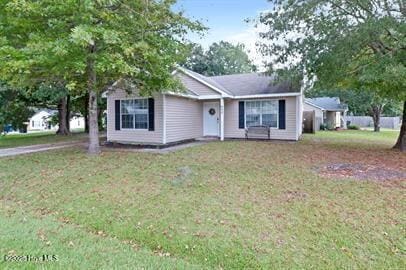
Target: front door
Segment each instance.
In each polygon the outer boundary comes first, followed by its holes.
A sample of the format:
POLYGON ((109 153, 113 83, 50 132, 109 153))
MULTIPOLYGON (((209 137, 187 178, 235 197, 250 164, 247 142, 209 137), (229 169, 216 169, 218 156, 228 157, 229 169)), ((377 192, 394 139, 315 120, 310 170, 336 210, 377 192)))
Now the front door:
POLYGON ((203 107, 203 116, 204 136, 219 136, 219 102, 204 102, 203 107))

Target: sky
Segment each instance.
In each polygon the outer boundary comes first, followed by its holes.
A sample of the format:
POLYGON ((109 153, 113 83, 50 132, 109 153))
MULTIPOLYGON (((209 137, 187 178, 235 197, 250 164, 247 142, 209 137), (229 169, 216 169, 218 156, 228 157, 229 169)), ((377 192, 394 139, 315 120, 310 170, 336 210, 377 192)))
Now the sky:
POLYGON ((271 8, 271 4, 266 0, 178 0, 175 9, 184 11, 187 17, 201 21, 209 29, 202 39, 196 35, 189 35, 191 41, 202 44, 206 49, 211 43, 223 40, 233 43, 244 43, 246 47, 248 54, 255 64, 260 65, 261 63, 260 55, 256 51, 255 43, 257 40, 258 30, 256 30, 252 22, 247 24, 246 19, 256 19, 261 11, 268 10, 271 8))

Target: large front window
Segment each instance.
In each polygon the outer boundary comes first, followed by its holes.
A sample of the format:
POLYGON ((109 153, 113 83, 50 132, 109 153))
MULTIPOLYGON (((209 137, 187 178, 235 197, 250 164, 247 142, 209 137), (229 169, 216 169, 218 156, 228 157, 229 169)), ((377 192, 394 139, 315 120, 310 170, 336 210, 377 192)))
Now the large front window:
POLYGON ((148 99, 136 99, 132 100, 121 100, 121 123, 123 129, 148 129, 148 99))
POLYGON ((278 128, 278 100, 261 100, 259 101, 245 101, 245 111, 246 127, 262 125, 278 128))

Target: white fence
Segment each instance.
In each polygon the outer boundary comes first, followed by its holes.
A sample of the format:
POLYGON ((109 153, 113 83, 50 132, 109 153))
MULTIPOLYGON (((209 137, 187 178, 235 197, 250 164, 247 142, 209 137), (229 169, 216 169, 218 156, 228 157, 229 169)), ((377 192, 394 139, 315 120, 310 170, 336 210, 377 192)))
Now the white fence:
MULTIPOLYGON (((356 125, 362 127, 373 127, 373 118, 369 116, 346 116, 346 120, 348 124, 349 121, 351 125, 356 125)), ((400 117, 381 117, 380 120, 380 124, 381 128, 397 129, 400 128, 401 122, 401 121, 400 117)))

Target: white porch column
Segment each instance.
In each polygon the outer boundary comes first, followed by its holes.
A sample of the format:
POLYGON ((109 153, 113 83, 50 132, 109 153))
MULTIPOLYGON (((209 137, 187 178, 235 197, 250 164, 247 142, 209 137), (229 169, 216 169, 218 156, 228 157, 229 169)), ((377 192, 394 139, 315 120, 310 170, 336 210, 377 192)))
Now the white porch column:
POLYGON ((220 101, 220 140, 223 141, 224 141, 224 98, 221 98, 220 101))
POLYGON ((348 111, 344 110, 343 114, 342 118, 343 116, 343 128, 346 129, 347 129, 347 120, 346 122, 347 118, 346 120, 347 116, 347 112, 348 111))

